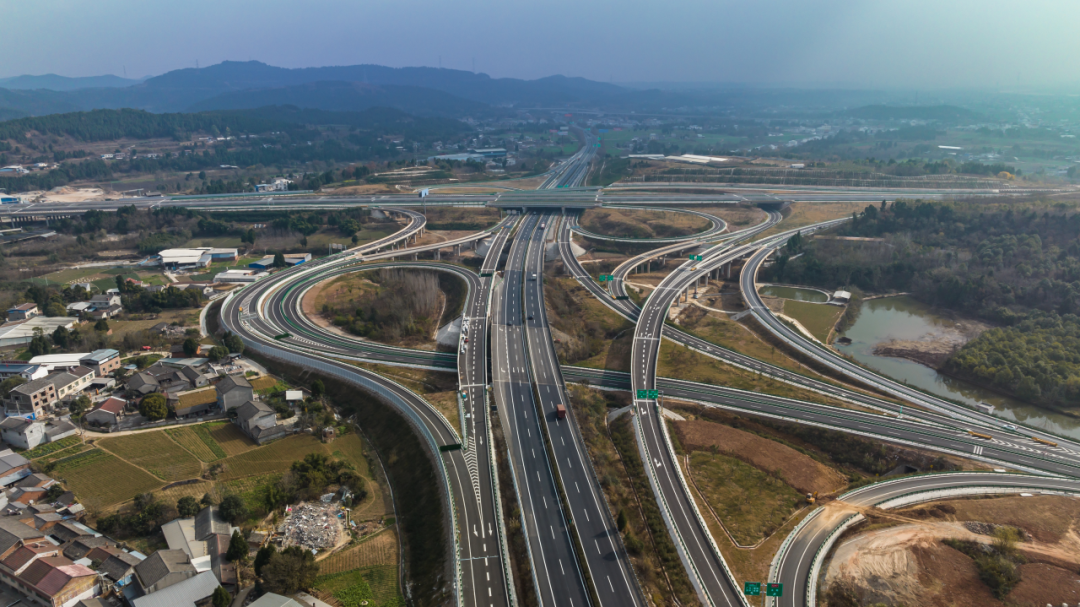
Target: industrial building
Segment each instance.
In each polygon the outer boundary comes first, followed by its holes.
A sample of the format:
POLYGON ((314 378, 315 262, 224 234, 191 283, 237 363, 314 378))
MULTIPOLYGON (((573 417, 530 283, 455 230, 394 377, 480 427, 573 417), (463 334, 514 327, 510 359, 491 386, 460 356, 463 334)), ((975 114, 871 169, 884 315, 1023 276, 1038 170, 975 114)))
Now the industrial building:
POLYGON ((0 348, 28 344, 35 335, 35 329, 40 329, 46 335, 50 335, 60 326, 70 330, 76 325, 77 319, 69 317, 49 317, 37 316, 28 320, 8 323, 0 327, 0 348))
POLYGON ((167 249, 158 253, 157 260, 164 269, 175 270, 203 268, 207 267, 213 262, 234 262, 239 259, 238 250, 234 248, 217 248, 202 247, 198 248, 187 248, 167 249))
MULTIPOLYGON (((287 266, 296 266, 311 260, 311 253, 303 254, 288 254, 282 255, 287 266)), ((258 270, 267 270, 273 267, 275 255, 269 255, 257 261, 250 263, 248 267, 258 270)))

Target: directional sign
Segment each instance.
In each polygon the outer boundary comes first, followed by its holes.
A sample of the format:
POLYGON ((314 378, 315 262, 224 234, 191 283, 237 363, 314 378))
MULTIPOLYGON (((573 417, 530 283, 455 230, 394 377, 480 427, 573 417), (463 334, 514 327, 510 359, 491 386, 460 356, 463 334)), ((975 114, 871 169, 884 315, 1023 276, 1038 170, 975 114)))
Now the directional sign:
POLYGON ((748 596, 760 596, 762 583, 760 582, 744 582, 744 594, 748 596))
POLYGON ((648 391, 646 390, 637 390, 636 393, 636 397, 639 399, 643 399, 647 398, 647 395, 648 391))
POLYGON ((689 260, 692 261, 701 261, 703 260, 703 256, 701 255, 689 255, 689 260))
POLYGON ((600 275, 599 276, 599 282, 607 282, 611 280, 613 276, 609 275, 602 274, 600 275))
POLYGON ((656 399, 659 395, 659 391, 657 390, 648 390, 647 393, 647 398, 652 399, 656 399))
POLYGON ((490 277, 494 274, 491 272, 481 272, 480 276, 483 277, 490 277))
POLYGON ((766 587, 766 597, 783 597, 783 583, 769 583, 766 587))

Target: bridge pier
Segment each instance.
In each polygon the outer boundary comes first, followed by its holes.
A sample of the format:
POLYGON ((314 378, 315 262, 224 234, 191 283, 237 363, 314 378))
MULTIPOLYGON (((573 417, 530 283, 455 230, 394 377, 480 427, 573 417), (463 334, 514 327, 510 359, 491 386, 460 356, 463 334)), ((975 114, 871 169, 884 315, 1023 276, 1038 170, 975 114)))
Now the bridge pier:
POLYGON ((455 256, 460 256, 461 254, 461 246, 462 245, 458 244, 454 246, 454 252, 455 256))
POLYGON ((437 261, 441 261, 441 250, 439 249, 435 249, 434 252, 434 259, 437 261))
POLYGON ((728 262, 725 266, 726 270, 726 278, 730 279, 731 277, 731 270, 732 262, 728 262))
POLYGON ((418 261, 418 255, 419 254, 415 253, 413 254, 412 255, 412 260, 414 261, 418 261))

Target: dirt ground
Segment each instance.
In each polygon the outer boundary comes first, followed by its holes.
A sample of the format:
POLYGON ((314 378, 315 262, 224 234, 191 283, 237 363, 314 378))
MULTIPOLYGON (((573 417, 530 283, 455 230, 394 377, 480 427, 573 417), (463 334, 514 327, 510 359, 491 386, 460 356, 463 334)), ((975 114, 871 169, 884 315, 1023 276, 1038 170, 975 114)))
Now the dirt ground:
POLYGON ((838 545, 828 566, 823 587, 831 590, 833 583, 845 588, 862 604, 874 603, 939 606, 1036 606, 1080 603, 1080 499, 1057 496, 1037 496, 945 501, 899 510, 889 514, 911 521, 900 525, 880 527, 849 537, 838 545), (951 538, 990 544, 991 536, 973 533, 962 525, 965 520, 1018 526, 1030 535, 1030 540, 1019 543, 1016 547, 1028 562, 1020 566, 1021 581, 1003 601, 996 600, 980 578, 972 559, 942 543, 944 539, 951 538), (950 507, 951 511, 939 510, 937 506, 950 507))
POLYGON ((35 202, 80 202, 101 200, 105 200, 105 194, 103 190, 99 188, 76 188, 67 186, 63 186, 47 191, 32 191, 22 195, 28 199, 35 202))
POLYGON ((769 472, 779 470, 785 480, 801 493, 820 492, 823 496, 847 486, 847 479, 839 472, 789 447, 744 431, 704 420, 672 422, 684 447, 689 450, 708 450, 714 446, 722 453, 735 456, 762 470, 769 472))

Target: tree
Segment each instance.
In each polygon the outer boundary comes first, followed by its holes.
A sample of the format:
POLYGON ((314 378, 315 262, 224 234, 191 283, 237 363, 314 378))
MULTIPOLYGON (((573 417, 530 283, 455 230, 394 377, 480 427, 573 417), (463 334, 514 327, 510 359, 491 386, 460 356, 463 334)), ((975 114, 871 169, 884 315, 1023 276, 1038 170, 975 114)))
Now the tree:
POLYGON ((273 544, 267 544, 259 549, 253 563, 253 567, 256 575, 260 576, 263 567, 270 561, 271 557, 278 552, 273 544))
POLYGON ((246 518, 248 513, 246 506, 241 498, 235 495, 229 495, 224 498, 219 505, 219 513, 223 519, 233 524, 237 524, 246 518))
POLYGON ((95 323, 94 328, 95 331, 108 333, 109 327, 107 320, 105 318, 101 318, 95 323))
POLYGON ((245 346, 242 339, 237 335, 227 331, 223 339, 223 343, 228 350, 233 353, 243 353, 245 346))
POLYGON ((239 530, 235 530, 231 537, 229 546, 226 553, 226 558, 232 562, 237 563, 246 561, 249 553, 249 545, 239 530))
POLYGON ((92 407, 92 403, 89 397, 85 394, 80 394, 77 398, 73 400, 69 406, 69 410, 72 416, 77 418, 81 416, 92 407))
POLYGON ((220 346, 214 346, 209 353, 209 358, 212 360, 220 360, 224 358, 229 355, 229 351, 226 347, 220 346))
POLYGON ((204 493, 204 494, 200 500, 200 504, 203 506, 209 506, 214 505, 214 501, 212 496, 208 493, 204 493))
POLYGON ((143 398, 139 405, 139 413, 151 421, 155 421, 163 419, 168 415, 168 409, 165 396, 159 393, 154 393, 143 398))
POLYGON ((311 385, 311 392, 313 396, 317 398, 322 396, 325 392, 325 388, 324 384, 321 379, 315 379, 311 385))
POLYGON ((69 347, 70 343, 70 333, 64 326, 57 326, 52 335, 53 343, 58 347, 65 349, 69 347))
POLYGON ((199 352, 199 342, 193 338, 188 337, 182 344, 184 354, 188 357, 192 357, 196 356, 199 352))
POLYGON ((285 261, 284 255, 280 252, 279 252, 274 255, 273 267, 277 268, 281 268, 287 265, 285 261))
POLYGON ((199 502, 192 496, 184 496, 177 501, 177 510, 180 516, 185 517, 193 517, 201 510, 199 502))
POLYGON ((67 310, 63 303, 57 301, 53 301, 45 308, 45 316, 50 317, 62 317, 67 315, 67 310))
POLYGON ((18 386, 28 383, 28 380, 20 376, 12 376, 0 382, 0 398, 7 398, 13 389, 18 386))
POLYGON ((212 595, 212 603, 213 607, 229 607, 232 601, 232 597, 228 591, 219 585, 214 591, 212 595))
POLYGON ((319 572, 319 568, 312 553, 298 546, 291 546, 271 556, 269 560, 262 568, 263 587, 268 591, 284 595, 291 595, 298 591, 312 586, 319 572))

